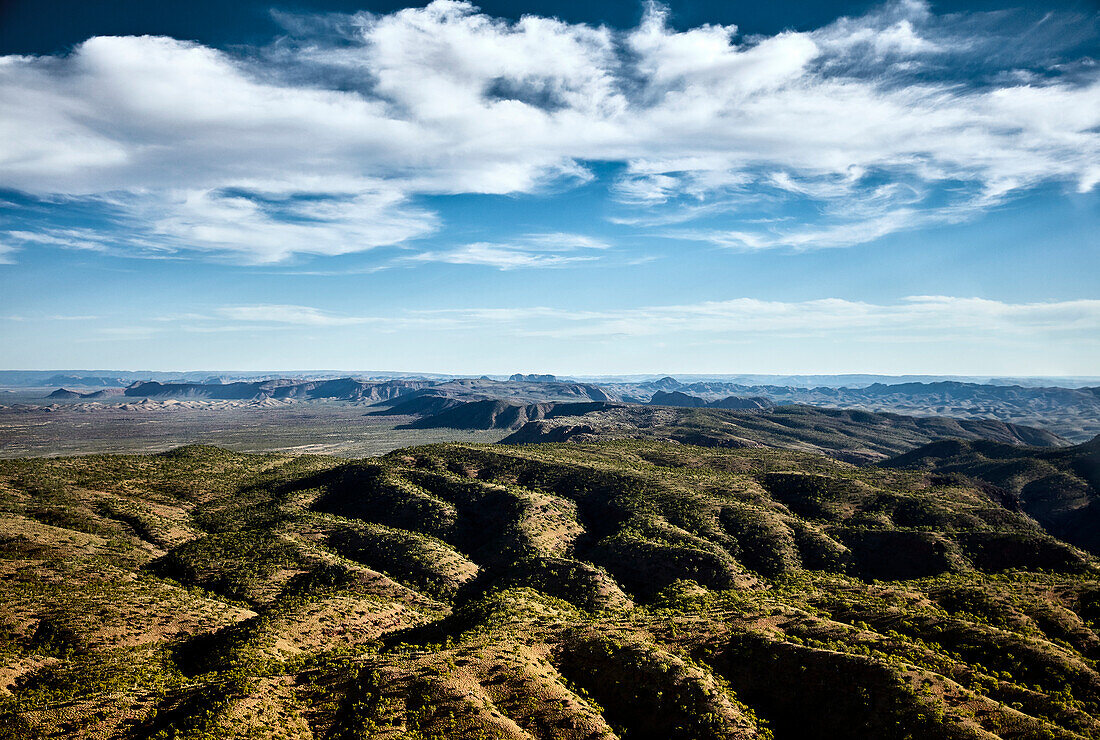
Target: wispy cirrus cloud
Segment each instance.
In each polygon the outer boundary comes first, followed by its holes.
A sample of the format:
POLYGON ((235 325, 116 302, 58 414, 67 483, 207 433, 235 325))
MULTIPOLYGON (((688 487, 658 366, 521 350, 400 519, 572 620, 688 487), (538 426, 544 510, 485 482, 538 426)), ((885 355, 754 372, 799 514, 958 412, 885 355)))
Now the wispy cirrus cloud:
POLYGON ((800 301, 776 301, 743 297, 728 300, 615 309, 584 310, 549 306, 440 309, 411 311, 389 314, 354 315, 298 305, 249 304, 216 307, 204 313, 159 317, 162 323, 225 329, 265 327, 364 327, 391 331, 414 327, 450 331, 502 329, 521 335, 564 339, 621 336, 644 337, 685 334, 722 335, 829 336, 874 332, 878 340, 894 335, 907 341, 914 337, 941 338, 947 333, 970 336, 980 341, 983 337, 1044 334, 1059 336, 1100 332, 1100 300, 1088 299, 1064 301, 1015 303, 972 297, 912 296, 895 303, 875 303, 834 298, 800 301))
POLYGON ((804 301, 770 301, 748 298, 612 310, 582 311, 550 307, 467 309, 443 310, 433 314, 466 325, 510 325, 520 334, 564 339, 590 337, 679 335, 685 333, 734 336, 765 333, 779 337, 846 335, 874 332, 877 341, 920 339, 943 341, 945 333, 964 335, 979 341, 996 336, 1048 334, 1062 336, 1100 331, 1100 300, 1014 303, 978 298, 939 296, 914 296, 889 305, 833 298, 804 301))
POLYGON ((404 263, 429 262, 441 262, 450 264, 491 266, 503 270, 526 268, 552 268, 600 259, 592 250, 608 250, 610 246, 606 241, 585 235, 564 233, 542 233, 527 235, 506 243, 477 242, 443 250, 421 252, 403 259, 404 263))
POLYGON ((344 326, 368 323, 379 319, 342 315, 307 306, 270 304, 254 304, 249 305, 225 306, 218 308, 212 317, 199 317, 206 320, 224 320, 234 322, 252 322, 272 324, 310 326, 344 326))
MULTIPOLYGON (((1098 33, 1098 14, 935 14, 925 2, 902 0, 813 31, 745 38, 731 25, 675 29, 661 5, 650 4, 636 29, 611 29, 529 15, 514 22, 488 16, 464 1, 437 0, 422 8, 341 16, 286 16, 289 34, 265 47, 227 51, 163 37, 95 37, 64 55, 0 57, 0 185, 39 198, 101 208, 100 223, 83 228, 51 226, 5 235, 4 245, 59 245, 148 256, 213 254, 248 263, 280 263, 299 255, 337 255, 408 243, 446 228, 436 213, 417 201, 424 194, 531 194, 592 180, 591 162, 622 163, 613 191, 621 210, 614 218, 634 224, 687 222, 701 216, 735 212, 747 198, 793 200, 817 207, 790 229, 729 229, 711 241, 755 248, 843 246, 933 222, 965 219, 1038 184, 1054 182, 1089 192, 1100 180, 1100 67, 1075 49, 1098 33), (907 183, 914 198, 878 198, 882 181, 907 183)), ((484 242, 425 252, 424 260, 507 267, 554 266, 582 258, 484 242)))

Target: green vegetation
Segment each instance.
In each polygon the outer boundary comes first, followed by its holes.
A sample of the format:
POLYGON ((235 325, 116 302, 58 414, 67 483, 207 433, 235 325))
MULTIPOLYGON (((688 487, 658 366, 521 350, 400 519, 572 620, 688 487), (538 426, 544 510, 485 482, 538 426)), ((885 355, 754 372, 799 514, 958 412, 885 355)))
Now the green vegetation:
POLYGON ((0 737, 171 738, 577 738, 1100 738, 1100 566, 1094 556, 1060 540, 1022 512, 1008 490, 953 473, 857 466, 809 452, 628 441, 508 446, 445 444, 399 450, 379 459, 355 462, 317 456, 244 455, 198 445, 156 455, 0 461, 0 737))
MULTIPOLYGON (((938 439, 992 440, 1013 445, 1059 446, 1066 441, 1049 431, 986 419, 957 419, 931 416, 925 417, 803 406, 784 406, 764 411, 739 411, 710 408, 682 408, 608 404, 606 408, 574 413, 546 413, 500 441, 507 444, 522 444, 571 441, 587 442, 626 439, 666 440, 692 445, 725 448, 767 446, 816 452, 858 464, 883 460, 938 439)), ((432 419, 461 416, 462 406, 424 420, 424 424, 437 424, 432 419)), ((561 412, 577 404, 562 404, 561 412)))

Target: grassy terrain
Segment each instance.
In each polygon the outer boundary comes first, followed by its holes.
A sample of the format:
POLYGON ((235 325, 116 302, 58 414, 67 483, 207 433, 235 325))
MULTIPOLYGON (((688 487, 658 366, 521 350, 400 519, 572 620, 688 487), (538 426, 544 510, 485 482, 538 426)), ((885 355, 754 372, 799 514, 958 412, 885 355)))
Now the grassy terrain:
POLYGON ((856 466, 811 453, 763 448, 725 449, 636 441, 514 447, 448 444, 398 450, 378 460, 350 461, 324 456, 248 455, 197 445, 154 456, 94 456, 0 461, 0 737, 233 738, 831 738, 1100 738, 1100 568, 1094 556, 1056 539, 985 486, 960 476, 856 466))

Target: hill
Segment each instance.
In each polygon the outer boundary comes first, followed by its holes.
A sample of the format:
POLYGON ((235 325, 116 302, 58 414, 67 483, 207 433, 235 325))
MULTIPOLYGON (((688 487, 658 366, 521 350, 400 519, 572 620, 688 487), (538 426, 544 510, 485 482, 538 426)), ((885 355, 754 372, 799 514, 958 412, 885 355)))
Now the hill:
POLYGON ((884 463, 891 467, 926 470, 941 474, 966 476, 993 484, 1008 493, 1020 508, 1057 536, 1095 553, 1100 553, 1100 436, 1087 443, 1055 450, 1014 447, 990 441, 945 441, 935 442, 884 463))
POLYGON ((763 396, 730 396, 709 402, 702 398, 678 391, 658 391, 653 394, 648 405, 658 405, 682 407, 700 407, 731 409, 736 410, 760 410, 774 408, 776 404, 763 396))
POLYGON ((919 415, 930 415, 972 419, 990 419, 1045 428, 1074 441, 1083 442, 1100 433, 1100 387, 1045 387, 950 381, 891 383, 877 382, 858 387, 749 384, 711 380, 683 383, 669 376, 656 381, 606 384, 605 389, 626 401, 672 405, 703 406, 689 397, 698 397, 709 404, 732 395, 762 397, 778 405, 792 404, 919 415))
POLYGON ((978 486, 917 471, 855 467, 819 456, 771 449, 720 449, 635 441, 522 447, 441 445, 400 450, 378 460, 355 462, 316 456, 241 455, 203 446, 158 455, 0 461, 0 676, 0 725, 7 736, 163 738, 679 738, 1079 738, 1100 736, 1099 566, 978 486))
POLYGON ((373 412, 372 415, 387 416, 427 416, 437 414, 468 402, 450 396, 430 394, 411 394, 410 397, 400 398, 391 405, 373 412))
POLYGON ((501 441, 508 444, 625 439, 652 439, 715 447, 775 446, 818 452, 855 462, 880 460, 942 438, 973 439, 990 439, 1011 444, 1057 446, 1065 443, 1057 435, 1038 429, 986 420, 966 420, 827 409, 804 406, 779 407, 770 411, 739 411, 715 409, 659 407, 618 404, 574 416, 559 412, 528 423, 501 441))
POLYGON ((587 402, 548 402, 531 404, 495 399, 488 399, 450 405, 441 411, 430 414, 409 424, 409 428, 423 429, 438 428, 471 429, 517 429, 530 421, 563 417, 575 417, 602 410, 621 407, 621 405, 599 401, 587 402))
POLYGON ((47 396, 48 399, 55 400, 75 400, 79 399, 90 400, 95 400, 111 398, 115 398, 124 395, 124 389, 120 388, 109 388, 88 392, 80 392, 74 391, 64 388, 58 388, 47 396))
POLYGON ((599 386, 588 383, 574 383, 546 380, 522 380, 496 381, 483 378, 454 380, 434 386, 431 393, 469 400, 497 399, 527 403, 537 403, 547 401, 569 401, 580 400, 603 401, 616 401, 616 397, 599 386))

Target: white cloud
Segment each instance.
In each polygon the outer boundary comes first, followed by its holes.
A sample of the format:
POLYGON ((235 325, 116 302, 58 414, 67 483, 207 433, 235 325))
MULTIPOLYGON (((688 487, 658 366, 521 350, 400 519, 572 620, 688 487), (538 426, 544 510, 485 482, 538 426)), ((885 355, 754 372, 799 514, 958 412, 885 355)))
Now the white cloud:
POLYGON ((522 236, 508 243, 496 243, 476 242, 449 249, 421 252, 398 261, 398 263, 437 262, 452 264, 491 266, 503 270, 526 268, 546 268, 559 267, 580 262, 590 262, 601 258, 589 253, 593 250, 600 251, 609 249, 611 245, 605 241, 586 235, 560 232, 556 233, 539 233, 522 236), (589 252, 578 254, 583 250, 589 252))
POLYGON ((795 302, 773 301, 746 298, 681 305, 654 306, 620 310, 584 311, 546 307, 495 309, 459 309, 430 312, 467 326, 510 325, 518 334, 566 339, 623 336, 676 336, 692 332, 716 337, 763 333, 783 337, 875 334, 877 341, 944 341, 953 333, 980 342, 988 338, 1016 335, 1094 333, 1100 330, 1100 299, 1016 304, 986 299, 937 296, 914 296, 893 304, 878 304, 834 298, 795 302))
MULTIPOLYGON (((993 32, 974 16, 934 16, 924 3, 907 0, 809 32, 745 39, 731 25, 670 29, 661 6, 651 5, 638 28, 622 31, 533 16, 510 22, 489 17, 465 2, 438 0, 425 7, 299 25, 300 37, 237 53, 161 37, 92 37, 62 57, 0 57, 0 186, 42 197, 88 199, 105 207, 109 223, 92 230, 47 230, 22 242, 117 250, 148 255, 217 251, 244 262, 278 262, 297 254, 335 255, 408 242, 440 228, 437 216, 414 204, 421 193, 534 193, 552 184, 588 181, 587 161, 626 163, 616 190, 630 220, 635 206, 662 211, 667 222, 728 210, 760 188, 821 203, 822 217, 789 232, 758 230, 727 234, 724 241, 756 247, 844 245, 935 220, 963 218, 1040 182, 1064 182, 1089 191, 1100 179, 1100 68, 1078 65, 1072 75, 1050 69, 1026 78, 1005 74, 1025 64, 990 70, 980 84, 965 84, 942 70, 990 64, 993 32), (844 203, 872 201, 876 175, 914 184, 917 201, 844 211, 844 203), (959 193, 945 205, 930 196, 937 189, 959 193)), ((427 256, 515 267, 554 259, 503 245, 476 244, 427 256)))
POLYGON ((908 58, 947 51, 944 46, 922 36, 915 26, 915 22, 926 26, 932 18, 928 5, 922 0, 901 0, 892 4, 884 5, 859 18, 841 18, 813 34, 816 41, 837 55, 849 55, 866 58, 869 52, 878 62, 889 56, 908 58))
POLYGON ((214 333, 328 329, 357 339, 392 334, 423 337, 423 332, 445 332, 448 341, 459 341, 463 337, 492 337, 532 341, 534 346, 558 347, 557 342, 604 342, 624 340, 631 346, 651 348, 659 343, 708 346, 744 341, 762 347, 788 340, 834 343, 840 347, 921 343, 941 347, 1015 346, 1019 348, 1058 347, 1073 353, 1100 337, 1100 300, 1090 299, 1048 302, 1016 303, 971 297, 913 296, 894 302, 875 303, 834 298, 800 301, 782 301, 748 298, 617 309, 579 309, 548 306, 413 310, 387 314, 349 314, 304 305, 250 304, 220 306, 201 314, 164 315, 146 325, 99 328, 100 335, 132 339, 162 336, 175 331, 214 333))
POLYGON ((439 262, 453 264, 490 266, 503 270, 522 268, 535 268, 558 267, 573 263, 596 260, 593 256, 567 255, 547 252, 509 244, 471 243, 453 249, 423 252, 410 257, 408 261, 415 262, 439 262))
POLYGON ((296 305, 259 304, 253 305, 226 306, 217 309, 215 320, 221 320, 321 327, 334 326, 343 326, 370 323, 378 320, 367 317, 344 316, 328 312, 312 307, 296 305))
POLYGON ((541 248, 551 251, 567 251, 585 249, 605 250, 612 247, 607 241, 582 234, 559 232, 539 233, 525 235, 518 241, 530 250, 541 248))

